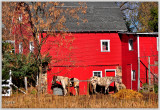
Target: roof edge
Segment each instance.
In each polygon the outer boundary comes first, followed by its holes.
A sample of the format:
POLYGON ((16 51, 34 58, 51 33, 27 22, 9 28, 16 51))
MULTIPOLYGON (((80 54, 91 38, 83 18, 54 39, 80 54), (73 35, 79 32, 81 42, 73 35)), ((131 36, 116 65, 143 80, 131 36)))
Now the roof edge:
POLYGON ((144 33, 134 32, 117 32, 120 34, 130 34, 143 35, 158 35, 158 32, 148 32, 144 33))

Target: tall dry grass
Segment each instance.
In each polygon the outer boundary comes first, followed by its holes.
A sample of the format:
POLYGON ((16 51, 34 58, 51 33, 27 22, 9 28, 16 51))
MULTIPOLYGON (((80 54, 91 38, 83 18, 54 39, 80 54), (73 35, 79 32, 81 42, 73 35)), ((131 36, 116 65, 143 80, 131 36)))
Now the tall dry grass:
POLYGON ((149 94, 145 94, 143 99, 137 99, 139 98, 131 99, 121 99, 112 97, 112 95, 105 95, 101 94, 95 95, 89 95, 71 96, 56 96, 49 94, 42 94, 38 96, 35 94, 30 94, 26 95, 22 94, 16 94, 10 97, 2 97, 2 108, 158 108, 158 95, 149 94))

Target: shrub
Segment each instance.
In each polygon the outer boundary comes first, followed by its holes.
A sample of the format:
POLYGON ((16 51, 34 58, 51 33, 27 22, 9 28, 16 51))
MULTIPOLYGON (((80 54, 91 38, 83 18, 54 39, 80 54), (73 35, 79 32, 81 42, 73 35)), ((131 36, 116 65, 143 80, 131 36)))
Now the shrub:
POLYGON ((31 94, 36 94, 37 92, 37 90, 33 89, 31 92, 31 94))
POLYGON ((155 93, 158 93, 158 84, 154 84, 154 89, 155 93))

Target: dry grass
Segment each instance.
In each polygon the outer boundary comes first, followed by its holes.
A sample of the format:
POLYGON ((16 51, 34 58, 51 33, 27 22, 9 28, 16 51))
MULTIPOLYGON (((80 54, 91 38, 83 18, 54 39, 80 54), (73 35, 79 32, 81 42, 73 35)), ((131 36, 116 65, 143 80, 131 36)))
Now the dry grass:
POLYGON ((56 96, 48 94, 44 95, 45 94, 41 94, 39 97, 35 94, 30 94, 26 95, 22 94, 16 94, 10 97, 2 97, 2 108, 158 108, 158 96, 159 95, 151 93, 153 94, 144 94, 144 97, 142 98, 135 98, 125 99, 115 98, 111 96, 113 95, 104 95, 100 94, 96 95, 89 95, 71 96, 56 96))

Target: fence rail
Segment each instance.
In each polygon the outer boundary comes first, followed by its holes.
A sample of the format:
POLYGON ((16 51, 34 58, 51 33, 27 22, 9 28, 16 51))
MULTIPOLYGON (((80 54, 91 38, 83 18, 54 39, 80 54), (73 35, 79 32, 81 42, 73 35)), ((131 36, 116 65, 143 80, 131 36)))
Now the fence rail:
POLYGON ((12 80, 11 73, 11 69, 9 72, 10 77, 9 80, 2 80, 2 82, 8 82, 8 84, 2 84, 2 96, 11 96, 12 88, 11 89, 12 80), (8 87, 10 89, 5 90, 4 91, 3 87, 8 87))
POLYGON ((20 89, 15 85, 12 83, 12 76, 11 75, 12 73, 10 69, 9 74, 9 79, 7 80, 2 80, 2 82, 5 82, 9 84, 2 84, 1 88, 2 86, 2 96, 11 96, 12 92, 12 87, 10 86, 12 86, 16 87, 19 91, 25 94, 27 94, 25 92, 20 89), (4 88, 7 87, 8 89, 7 90, 3 89, 4 86, 4 88))

